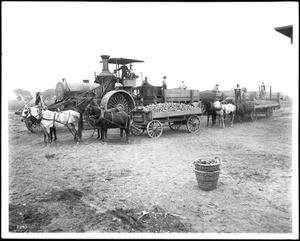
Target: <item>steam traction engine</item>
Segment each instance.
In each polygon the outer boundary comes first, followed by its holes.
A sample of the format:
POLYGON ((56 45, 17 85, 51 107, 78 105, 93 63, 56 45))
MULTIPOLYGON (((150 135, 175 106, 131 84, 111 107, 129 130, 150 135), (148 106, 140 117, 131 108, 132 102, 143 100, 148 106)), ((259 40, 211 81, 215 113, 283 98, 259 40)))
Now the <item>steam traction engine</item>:
POLYGON ((48 107, 51 109, 59 108, 62 109, 70 109, 84 101, 87 97, 91 96, 95 96, 94 98, 98 104, 108 109, 116 107, 121 107, 124 111, 128 113, 135 108, 135 102, 132 96, 134 87, 136 86, 136 80, 139 76, 135 76, 132 78, 127 77, 123 79, 118 76, 116 69, 114 74, 109 71, 108 64, 115 64, 118 70, 119 65, 123 65, 139 62, 145 62, 140 60, 120 58, 112 58, 108 55, 101 55, 103 67, 101 74, 95 75, 95 79, 94 83, 90 83, 84 80, 83 83, 70 83, 64 80, 58 83, 55 90, 57 102, 48 107), (123 86, 122 90, 116 90, 115 87, 116 82, 120 82, 123 86))

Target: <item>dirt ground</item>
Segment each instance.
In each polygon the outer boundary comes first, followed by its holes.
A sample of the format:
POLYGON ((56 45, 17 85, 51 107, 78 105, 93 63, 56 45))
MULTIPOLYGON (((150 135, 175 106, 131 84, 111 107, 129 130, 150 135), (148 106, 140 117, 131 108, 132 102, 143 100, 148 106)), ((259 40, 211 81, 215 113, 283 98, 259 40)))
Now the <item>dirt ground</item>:
POLYGON ((30 133, 14 112, 9 112, 9 232, 16 233, 177 233, 292 233, 292 109, 290 105, 275 111, 272 118, 261 117, 255 122, 247 120, 243 123, 235 122, 233 127, 222 128, 206 126, 206 117, 201 117, 201 128, 199 132, 190 134, 184 125, 177 132, 165 127, 162 136, 156 140, 149 138, 146 132, 140 136, 131 136, 129 145, 125 142, 125 138, 120 138, 117 130, 110 129, 108 133, 108 143, 104 144, 96 139, 96 135, 91 129, 83 132, 83 143, 76 145, 70 132, 66 129, 57 130, 58 140, 49 147, 43 146, 43 133, 30 133), (218 156, 221 160, 221 171, 216 190, 204 191, 198 187, 193 164, 194 159, 218 156))

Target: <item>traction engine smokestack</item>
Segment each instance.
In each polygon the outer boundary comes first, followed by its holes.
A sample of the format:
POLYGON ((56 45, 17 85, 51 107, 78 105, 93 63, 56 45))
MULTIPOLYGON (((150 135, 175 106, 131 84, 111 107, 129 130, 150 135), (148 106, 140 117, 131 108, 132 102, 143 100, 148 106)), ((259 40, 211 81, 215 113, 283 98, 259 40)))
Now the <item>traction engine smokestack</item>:
POLYGON ((101 55, 103 67, 102 71, 99 75, 95 75, 95 80, 94 82, 99 84, 101 85, 106 82, 114 78, 114 75, 109 71, 108 66, 108 61, 110 57, 109 55, 101 55))
POLYGON ((108 66, 108 61, 110 56, 108 55, 101 55, 103 66, 102 72, 98 75, 104 77, 109 76, 113 76, 113 74, 109 71, 108 66))

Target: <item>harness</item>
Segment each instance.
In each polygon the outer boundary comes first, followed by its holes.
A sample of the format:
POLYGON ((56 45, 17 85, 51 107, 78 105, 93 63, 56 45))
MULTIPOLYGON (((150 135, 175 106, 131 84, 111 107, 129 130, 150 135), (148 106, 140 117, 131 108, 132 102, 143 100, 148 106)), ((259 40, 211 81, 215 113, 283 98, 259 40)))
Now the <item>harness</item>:
POLYGON ((25 119, 29 119, 30 117, 31 116, 37 120, 35 121, 37 124, 41 124, 40 123, 42 119, 42 115, 41 112, 37 112, 39 113, 35 116, 33 114, 32 116, 31 109, 29 106, 28 109, 27 113, 25 117, 25 119), (40 118, 37 118, 38 117, 40 118))
MULTIPOLYGON (((53 121, 53 128, 55 128, 55 123, 57 122, 67 127, 70 132, 75 136, 75 135, 71 130, 68 125, 62 122, 57 120, 57 119, 61 113, 58 113, 54 112, 54 114, 53 119, 51 119, 43 117, 42 118, 41 120, 46 120, 53 121), (57 116, 55 115, 58 114, 57 116)), ((70 116, 70 112, 69 115, 68 120, 70 116)))
MULTIPOLYGON (((97 121, 98 123, 100 120, 104 120, 110 123, 111 124, 107 127, 110 128, 112 124, 113 124, 119 127, 120 128, 124 129, 129 130, 129 128, 127 128, 118 124, 114 122, 113 112, 111 111, 106 111, 107 112, 105 113, 110 113, 111 115, 111 120, 108 119, 104 117, 104 115, 105 111, 103 111, 101 109, 101 113, 98 118, 97 121)), ((96 117, 99 115, 91 115, 88 117, 96 117)), ((91 107, 86 108, 90 110, 91 107)))

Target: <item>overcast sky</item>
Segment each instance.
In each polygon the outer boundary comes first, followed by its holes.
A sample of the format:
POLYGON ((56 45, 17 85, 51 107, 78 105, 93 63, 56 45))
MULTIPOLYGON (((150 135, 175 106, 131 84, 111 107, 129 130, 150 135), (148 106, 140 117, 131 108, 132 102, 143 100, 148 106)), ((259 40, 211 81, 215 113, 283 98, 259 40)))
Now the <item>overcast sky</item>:
MULTIPOLYGON (((81 83, 83 79, 89 79, 92 84, 94 80, 94 72, 101 73, 102 67, 100 55, 109 55, 113 57, 135 58, 146 62, 134 64, 134 71, 142 77, 147 76, 150 84, 161 85, 163 75, 167 77, 168 88, 177 88, 183 79, 186 83, 187 87, 202 90, 212 89, 217 82, 221 90, 229 90, 238 83, 249 90, 257 90, 263 81, 267 86, 271 85, 274 91, 280 91, 292 97, 298 95, 298 10, 298 2, 239 2, 228 3, 178 2, 173 3, 152 2, 41 2, 2 2, 2 88, 7 94, 12 93, 14 88, 23 88, 32 92, 43 91, 49 88, 55 88, 56 84, 64 78, 69 82, 81 83), (291 44, 290 39, 274 30, 274 28, 293 24, 294 36, 294 44, 291 44)), ((139 77, 138 84, 142 83, 139 77)))

